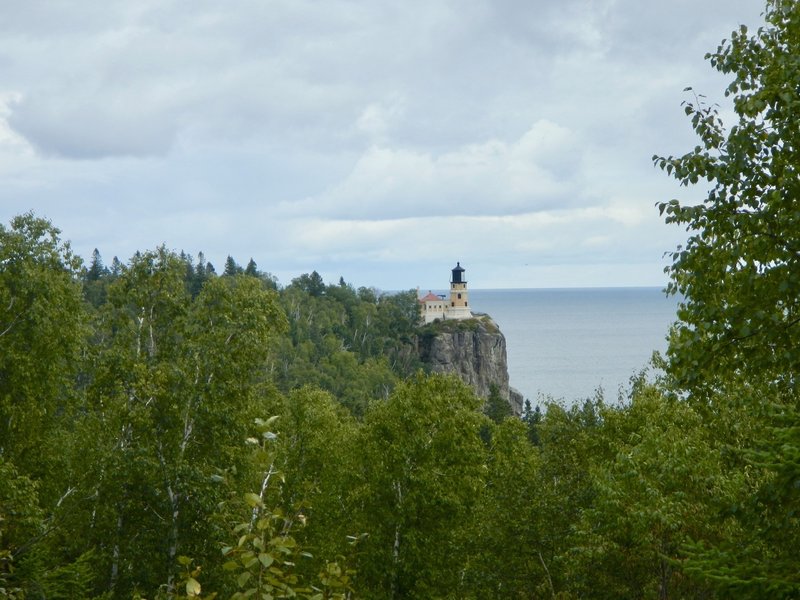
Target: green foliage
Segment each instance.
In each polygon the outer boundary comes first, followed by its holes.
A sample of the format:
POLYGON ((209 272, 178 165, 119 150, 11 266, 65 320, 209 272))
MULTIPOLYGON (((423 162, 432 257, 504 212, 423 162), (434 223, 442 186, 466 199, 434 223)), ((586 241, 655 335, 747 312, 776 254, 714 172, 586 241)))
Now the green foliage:
POLYGON ((186 284, 192 296, 197 296, 202 289, 205 283, 217 275, 213 266, 210 262, 206 262, 204 254, 200 252, 197 257, 197 262, 194 266, 190 257, 184 255, 183 259, 185 267, 185 278, 186 284))
POLYGON ((48 540, 48 533, 54 526, 53 518, 48 516, 41 506, 37 482, 24 475, 0 457, 0 598, 43 597, 57 599, 83 598, 90 597, 95 577, 93 551, 83 552, 74 560, 65 557, 48 540))
POLYGON ((688 559, 684 565, 685 571, 700 580, 706 581, 723 594, 740 598, 795 598, 800 588, 795 548, 800 544, 800 520, 797 513, 797 507, 800 500, 800 432, 797 409, 780 405, 771 405, 767 425, 746 448, 737 450, 742 459, 741 472, 746 476, 741 493, 726 508, 723 514, 730 522, 730 534, 720 539, 696 536, 687 546, 688 559))
POLYGON ((108 288, 108 302, 102 307, 86 396, 88 410, 76 424, 80 435, 73 454, 89 477, 81 496, 92 500, 69 499, 70 517, 87 537, 64 541, 69 545, 93 544, 100 548, 100 561, 105 567, 104 584, 120 595, 139 589, 154 589, 174 576, 170 570, 180 552, 212 566, 207 573, 212 582, 220 575, 213 568, 214 540, 219 534, 219 524, 212 518, 225 491, 214 483, 214 477, 225 469, 246 477, 248 464, 239 451, 239 443, 254 415, 272 394, 264 375, 270 340, 287 326, 274 292, 265 289, 257 279, 241 275, 208 279, 194 299, 185 283, 185 265, 179 257, 163 248, 137 254, 108 288))
POLYGON ((684 296, 678 314, 680 321, 673 334, 669 349, 669 369, 681 385, 691 387, 695 395, 709 393, 730 381, 732 388, 752 385, 754 381, 781 389, 793 389, 800 364, 800 355, 794 351, 800 341, 800 249, 797 234, 800 224, 796 198, 800 192, 796 171, 800 158, 800 131, 797 127, 797 114, 800 109, 800 64, 795 58, 800 52, 800 6, 795 2, 769 0, 765 14, 766 24, 752 35, 744 25, 707 57, 715 69, 733 78, 725 94, 732 96, 737 122, 725 130, 714 105, 708 106, 701 98, 684 106, 701 143, 682 157, 654 157, 654 162, 686 186, 706 179, 711 186, 704 203, 692 207, 673 199, 658 206, 668 222, 684 226, 691 234, 685 245, 672 254, 670 291, 684 296))
POLYGON ((317 297, 322 296, 325 292, 325 285, 322 278, 317 271, 314 271, 310 274, 304 274, 299 277, 292 280, 292 286, 296 287, 312 297, 317 297))
POLYGON ((285 392, 310 383, 331 392, 353 415, 362 416, 369 402, 374 399, 387 397, 399 379, 413 373, 421 365, 416 350, 416 335, 418 320, 416 293, 412 291, 388 295, 380 295, 374 291, 363 288, 358 292, 342 281, 337 285, 325 285, 318 273, 314 272, 294 279, 291 285, 280 292, 280 300, 289 321, 290 333, 272 353, 277 385, 285 392))
POLYGON ((490 392, 483 409, 485 414, 495 423, 500 423, 514 414, 508 401, 502 398, 499 391, 499 387, 495 384, 490 384, 490 392))
POLYGON ((540 519, 539 484, 540 457, 537 449, 528 442, 526 425, 517 419, 510 418, 491 426, 491 445, 487 460, 487 472, 484 478, 484 490, 477 500, 470 527, 464 531, 465 538, 460 543, 465 554, 463 578, 459 585, 459 598, 526 598, 550 596, 552 591, 547 570, 542 567, 542 534, 547 526, 540 519))
POLYGON ((237 591, 230 596, 234 600, 252 597, 261 598, 306 598, 312 600, 343 600, 349 596, 353 571, 342 567, 337 563, 326 563, 320 574, 320 584, 314 585, 298 573, 298 563, 313 557, 303 549, 291 531, 306 524, 305 501, 298 501, 291 511, 268 507, 267 500, 274 488, 278 488, 278 497, 286 480, 284 473, 276 468, 279 457, 274 447, 279 436, 271 430, 279 417, 275 416, 266 420, 256 419, 256 436, 247 439, 252 451, 253 463, 261 472, 258 493, 246 492, 243 498, 248 519, 233 526, 234 542, 221 548, 225 561, 222 568, 235 580, 237 591))
POLYGON ((42 532, 44 515, 38 504, 37 485, 27 477, 19 474, 15 468, 0 456, 0 597, 22 598, 23 588, 27 586, 26 578, 17 574, 15 561, 19 559, 42 532))
POLYGON ((443 320, 436 320, 427 324, 420 328, 420 334, 424 337, 434 337, 441 333, 468 332, 472 332, 476 331, 482 326, 486 327, 490 332, 497 332, 497 327, 490 319, 486 318, 476 317, 477 318, 453 320, 455 319, 443 320))
POLYGON ((0 224, 0 454, 28 474, 45 475, 54 462, 46 457, 47 440, 71 412, 73 400, 70 394, 77 372, 79 354, 87 335, 86 320, 78 277, 81 260, 73 255, 69 245, 60 240, 58 230, 45 220, 28 213, 14 218, 9 228, 0 224))
POLYGON ((539 445, 540 441, 538 427, 542 420, 542 414, 540 406, 537 404, 534 410, 531 405, 530 401, 526 398, 522 417, 522 421, 527 425, 528 437, 531 442, 535 445, 539 445))
POLYGON ((372 404, 361 429, 357 445, 360 450, 359 482, 354 490, 354 507, 358 530, 368 533, 356 566, 364 593, 370 598, 432 598, 445 596, 457 587, 462 558, 456 548, 464 527, 479 495, 485 470, 485 450, 478 433, 485 420, 479 413, 480 401, 464 384, 452 377, 419 375, 397 388, 387 401, 372 404))
POLYGON ((686 186, 706 179, 711 187, 703 203, 692 207, 673 200, 659 205, 668 222, 684 226, 691 234, 685 246, 672 254, 670 291, 684 295, 670 343, 668 370, 690 401, 708 404, 707 420, 719 423, 719 413, 754 414, 758 422, 745 437, 732 435, 733 427, 718 431, 735 442, 730 449, 741 457, 757 493, 734 503, 735 525, 727 536, 717 540, 697 533, 684 569, 721 592, 739 597, 796 597, 800 592, 795 561, 781 550, 800 545, 800 533, 794 515, 800 470, 796 461, 798 409, 797 374, 800 370, 800 249, 798 245, 800 138, 797 115, 800 105, 800 4, 792 1, 767 0, 764 25, 753 33, 743 25, 707 57, 713 68, 733 78, 725 92, 733 101, 736 122, 726 130, 715 108, 698 99, 684 107, 701 144, 681 157, 654 157, 655 163, 686 186))
MULTIPOLYGON (((276 451, 280 471, 286 474, 281 486, 281 505, 286 512, 303 503, 303 514, 309 519, 303 530, 302 539, 305 546, 313 549, 315 555, 329 558, 343 554, 347 549, 346 539, 357 532, 353 528, 349 506, 342 500, 348 497, 354 483, 357 451, 355 447, 357 424, 342 406, 329 394, 320 390, 304 387, 289 394, 280 413, 281 417, 276 425, 278 440, 276 451)), ((309 579, 325 566, 317 560, 305 560, 299 566, 300 572, 309 579)))
POLYGON ((539 581, 546 581, 551 594, 580 587, 581 570, 575 571, 570 553, 575 544, 575 527, 584 511, 591 506, 596 493, 591 474, 594 462, 604 458, 596 452, 603 405, 600 397, 581 406, 575 405, 567 407, 554 402, 547 404, 544 416, 537 427, 539 438, 539 467, 536 474, 534 502, 535 542, 528 547, 532 554, 531 561, 538 559, 540 568, 539 581))
POLYGON ((97 307, 103 304, 106 300, 106 289, 108 282, 112 279, 111 272, 104 265, 99 250, 95 248, 92 254, 92 258, 88 269, 84 269, 82 274, 83 284, 83 293, 85 298, 92 306, 97 307))
POLYGON ((229 254, 226 260, 225 267, 223 273, 224 276, 233 276, 238 274, 242 274, 244 271, 235 261, 229 254))
POLYGON ((723 467, 718 442, 704 424, 700 415, 687 404, 664 396, 654 387, 638 389, 627 407, 603 410, 603 424, 597 436, 596 457, 591 472, 595 492, 591 505, 584 510, 576 527, 575 547, 572 553, 573 567, 586 573, 580 578, 582 593, 621 598, 660 597, 703 597, 708 591, 695 580, 688 579, 679 567, 684 555, 682 547, 692 538, 719 539, 728 529, 727 520, 718 518, 720 507, 728 505, 735 499, 740 480, 728 476, 723 467))
MULTIPOLYGON (((0 392, 0 597, 214 597, 394 598, 667 597, 796 597, 795 547, 800 546, 800 524, 797 520, 800 432, 790 376, 778 376, 795 359, 790 347, 780 357, 765 345, 761 374, 747 362, 756 347, 727 352, 718 367, 704 362, 694 386, 674 364, 672 379, 685 387, 666 390, 637 379, 628 399, 611 408, 598 396, 573 407, 549 402, 515 419, 494 389, 485 404, 457 379, 417 373, 418 306, 414 292, 389 295, 345 284, 325 285, 318 273, 302 276, 282 290, 252 262, 217 278, 210 264, 159 247, 106 270, 97 251, 84 271, 50 224, 26 214, 1 231, 0 312, 3 321, 0 392)), ((676 329, 671 360, 691 359, 701 346, 683 347, 674 343, 693 326, 686 321, 676 329)), ((687 288, 685 311, 697 297, 687 288)), ((722 303, 733 314, 734 296, 722 303)), ((487 326, 477 321, 446 326, 487 326)))

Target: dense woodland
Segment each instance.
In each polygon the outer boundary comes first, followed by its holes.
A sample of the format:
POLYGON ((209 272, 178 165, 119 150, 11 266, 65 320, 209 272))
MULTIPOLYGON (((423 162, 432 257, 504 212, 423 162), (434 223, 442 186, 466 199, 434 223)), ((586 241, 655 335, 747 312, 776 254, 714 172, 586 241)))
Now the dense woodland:
POLYGON ((684 156, 653 157, 656 165, 685 185, 708 184, 708 197, 699 206, 670 201, 658 206, 668 222, 686 227, 688 241, 672 254, 669 291, 682 297, 666 356, 654 359, 655 380, 633 376, 627 396, 609 399, 601 394, 569 407, 551 398, 518 419, 493 398, 486 403, 455 379, 424 374, 415 351, 417 307, 414 292, 388 295, 307 274, 282 287, 252 262, 242 269, 231 257, 220 274, 203 259, 159 248, 104 266, 99 251, 84 265, 50 222, 28 213, 0 227, 0 598, 473 598, 800 598, 800 406, 796 382, 800 366, 800 60, 800 9, 795 2, 773 0, 767 3, 764 27, 753 33, 742 28, 708 57, 712 66, 730 77, 737 122, 725 129, 714 107, 699 96, 684 105, 699 144, 684 156))

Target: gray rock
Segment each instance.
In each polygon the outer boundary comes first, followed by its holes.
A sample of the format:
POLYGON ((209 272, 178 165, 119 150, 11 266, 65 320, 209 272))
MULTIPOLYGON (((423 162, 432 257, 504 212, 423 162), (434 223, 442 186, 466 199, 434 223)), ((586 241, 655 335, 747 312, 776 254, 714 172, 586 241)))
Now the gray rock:
POLYGON ((473 388, 478 396, 488 398, 492 384, 496 384, 502 397, 508 401, 515 415, 522 415, 523 399, 521 394, 509 386, 506 344, 505 338, 496 323, 487 315, 477 314, 473 320, 435 322, 427 333, 419 337, 419 352, 422 361, 427 364, 432 372, 454 374, 473 388))

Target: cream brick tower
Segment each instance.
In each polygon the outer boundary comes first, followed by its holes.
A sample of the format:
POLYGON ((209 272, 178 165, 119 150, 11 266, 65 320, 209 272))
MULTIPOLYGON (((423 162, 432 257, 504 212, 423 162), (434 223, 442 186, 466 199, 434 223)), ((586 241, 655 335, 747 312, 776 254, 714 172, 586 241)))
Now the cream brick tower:
POLYGON ((469 308, 468 297, 467 282, 464 278, 464 274, 465 270, 460 266, 460 262, 458 262, 456 267, 452 269, 452 278, 450 284, 450 305, 447 309, 446 314, 446 319, 467 319, 473 317, 469 308))

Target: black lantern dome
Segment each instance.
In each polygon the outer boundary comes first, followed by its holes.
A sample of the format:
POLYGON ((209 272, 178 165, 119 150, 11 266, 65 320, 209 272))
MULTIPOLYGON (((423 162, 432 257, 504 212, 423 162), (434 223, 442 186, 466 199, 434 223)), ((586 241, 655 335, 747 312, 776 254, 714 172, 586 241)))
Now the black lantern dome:
POLYGON ((460 266, 460 262, 457 262, 457 266, 452 269, 452 283, 467 283, 463 278, 463 273, 466 271, 460 266))

